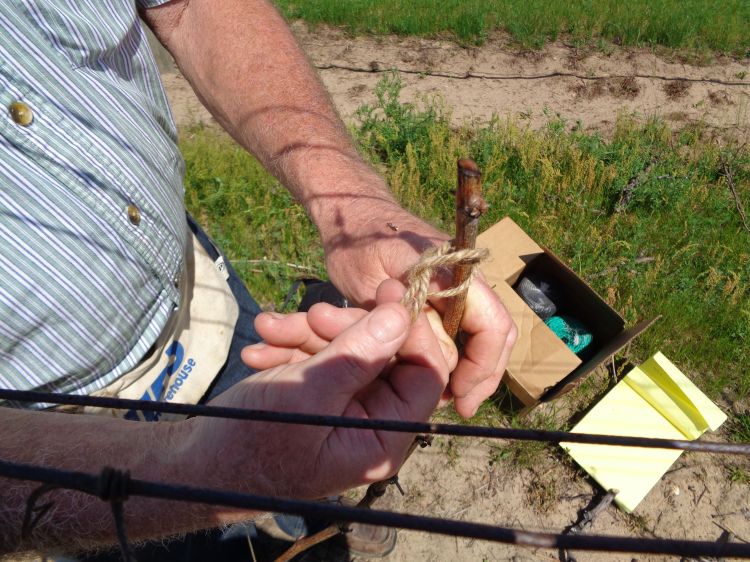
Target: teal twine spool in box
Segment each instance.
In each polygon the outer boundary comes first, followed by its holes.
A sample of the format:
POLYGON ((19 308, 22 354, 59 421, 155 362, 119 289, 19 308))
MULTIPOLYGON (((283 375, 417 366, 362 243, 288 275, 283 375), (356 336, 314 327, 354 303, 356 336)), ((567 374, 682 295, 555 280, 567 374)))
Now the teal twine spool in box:
POLYGON ((578 320, 569 316, 553 316, 544 321, 545 323, 568 347, 572 351, 577 354, 583 351, 592 342, 593 336, 586 326, 578 320))

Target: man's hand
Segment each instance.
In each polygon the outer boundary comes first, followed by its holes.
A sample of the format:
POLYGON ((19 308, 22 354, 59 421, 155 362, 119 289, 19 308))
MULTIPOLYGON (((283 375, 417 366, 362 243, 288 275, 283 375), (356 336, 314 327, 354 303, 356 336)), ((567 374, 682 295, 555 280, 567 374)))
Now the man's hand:
MULTIPOLYGON (((339 222, 337 235, 324 239, 327 268, 333 282, 346 295, 357 303, 368 306, 377 285, 387 278, 403 279, 405 271, 419 259, 421 253, 430 246, 437 245, 450 238, 396 205, 381 201, 368 201, 359 205, 353 203, 339 222)), ((482 402, 495 391, 501 380, 517 335, 516 327, 499 299, 486 283, 479 277, 471 284, 461 327, 468 337, 456 369, 451 376, 449 389, 457 412, 464 417, 472 417, 482 402)), ((452 277, 444 271, 433 284, 430 290, 441 290, 449 287, 452 277)), ((446 307, 445 299, 432 299, 430 304, 442 313, 446 307)))
MULTIPOLYGON (((243 348, 242 359, 247 365, 258 371, 264 370, 305 360, 326 348, 332 340, 367 314, 366 310, 359 308, 341 308, 322 302, 312 306, 309 311, 286 314, 271 312, 263 312, 256 317, 255 324, 256 329, 263 342, 243 348)), ((455 366, 458 354, 454 343, 444 331, 441 318, 434 309, 426 305, 424 313, 440 346, 443 355, 449 365, 455 366)), ((399 282, 391 280, 383 283, 378 289, 378 301, 397 301, 405 290, 399 282)))
MULTIPOLYGON (((453 366, 447 363, 424 314, 411 326, 407 311, 397 301, 404 289, 389 281, 378 292, 378 305, 370 312, 334 314, 322 322, 335 332, 344 324, 354 322, 330 340, 315 334, 299 345, 316 353, 297 362, 289 361, 275 368, 259 373, 236 385, 215 400, 212 405, 356 417, 419 421, 428 419, 438 402, 448 380, 448 373, 453 366), (389 369, 384 370, 395 354, 399 358, 389 369)), ((214 486, 240 487, 260 493, 309 498, 317 498, 388 477, 397 471, 414 436, 390 432, 301 426, 196 418, 185 451, 187 457, 221 460, 217 463, 208 463, 200 479, 214 486)), ((298 323, 298 333, 311 336, 312 332, 299 317, 288 317, 285 326, 298 323)))

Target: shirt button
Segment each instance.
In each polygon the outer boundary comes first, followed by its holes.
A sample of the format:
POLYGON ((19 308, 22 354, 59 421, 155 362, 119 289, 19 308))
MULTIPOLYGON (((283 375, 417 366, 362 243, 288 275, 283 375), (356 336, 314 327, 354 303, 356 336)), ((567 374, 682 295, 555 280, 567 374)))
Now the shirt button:
POLYGON ((139 226, 141 219, 140 212, 136 205, 131 204, 126 207, 129 222, 135 226, 139 226))
POLYGON ((31 109, 27 104, 17 101, 16 102, 12 102, 8 108, 11 117, 16 124, 26 127, 32 123, 34 117, 31 109))

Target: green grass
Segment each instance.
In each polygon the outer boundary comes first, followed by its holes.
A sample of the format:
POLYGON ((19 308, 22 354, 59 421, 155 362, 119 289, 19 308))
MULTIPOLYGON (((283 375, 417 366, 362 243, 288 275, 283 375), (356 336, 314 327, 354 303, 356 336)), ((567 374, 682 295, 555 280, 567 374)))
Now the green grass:
MULTIPOLYGON (((661 314, 663 318, 637 339, 628 353, 636 363, 660 350, 693 376, 711 396, 745 397, 750 389, 750 232, 745 231, 722 172, 721 158, 731 166, 740 199, 750 211, 750 152, 710 142, 699 125, 675 133, 660 121, 639 122, 621 115, 612 140, 574 130, 562 120, 554 119, 541 131, 530 130, 513 121, 495 120, 480 129, 453 129, 447 112, 435 104, 421 110, 398 102, 399 82, 392 76, 378 85, 378 106, 361 108, 356 131, 363 153, 384 171, 394 191, 406 207, 446 230, 452 229, 455 160, 460 156, 471 155, 483 169, 485 189, 490 208, 480 227, 485 228, 508 214, 539 243, 550 247, 631 323, 661 314), (614 211, 623 187, 653 159, 657 162, 634 190, 633 198, 622 212, 614 211)), ((312 226, 305 220, 303 211, 251 158, 211 132, 198 130, 182 142, 188 166, 186 202, 226 251, 261 302, 279 304, 299 271, 283 264, 292 263, 322 273, 322 255, 312 226), (265 256, 275 263, 253 263, 265 256)))
POLYGON ((739 467, 731 467, 730 469, 729 480, 734 483, 749 485, 750 483, 750 472, 743 468, 739 467))
POLYGON ((730 439, 737 442, 750 443, 750 413, 740 413, 742 414, 731 415, 728 426, 730 435, 730 439))
POLYGON ((181 148, 187 165, 185 183, 187 208, 208 230, 216 243, 225 253, 261 305, 267 308, 279 308, 294 280, 301 277, 323 277, 325 273, 322 250, 317 242, 317 232, 307 218, 303 208, 295 202, 287 190, 268 174, 256 160, 227 137, 207 129, 195 129, 182 136, 181 148))
POLYGON ((644 46, 662 46, 679 50, 718 51, 746 57, 750 48, 750 3, 745 0, 588 0, 562 1, 536 0, 415 0, 411 2, 399 0, 275 0, 287 17, 303 19, 313 24, 324 23, 344 27, 354 33, 393 33, 401 35, 433 35, 447 33, 466 43, 481 44, 493 30, 505 30, 522 46, 538 48, 562 35, 569 36, 575 43, 596 45, 599 40, 625 45, 644 46))

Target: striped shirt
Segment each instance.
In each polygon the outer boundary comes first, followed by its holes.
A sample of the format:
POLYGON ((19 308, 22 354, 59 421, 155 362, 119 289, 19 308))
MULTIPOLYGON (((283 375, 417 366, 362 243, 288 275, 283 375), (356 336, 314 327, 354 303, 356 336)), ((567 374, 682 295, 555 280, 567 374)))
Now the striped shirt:
POLYGON ((186 236, 182 180, 185 167, 177 146, 175 125, 136 10, 165 2, 163 0, 99 0, 3 0, 0 4, 0 288, 0 387, 85 394, 104 387, 135 366, 149 349, 180 301, 176 284, 182 266, 186 236))

